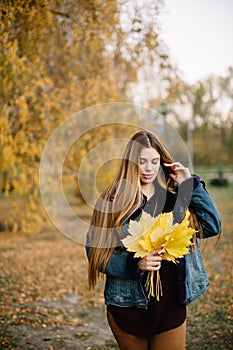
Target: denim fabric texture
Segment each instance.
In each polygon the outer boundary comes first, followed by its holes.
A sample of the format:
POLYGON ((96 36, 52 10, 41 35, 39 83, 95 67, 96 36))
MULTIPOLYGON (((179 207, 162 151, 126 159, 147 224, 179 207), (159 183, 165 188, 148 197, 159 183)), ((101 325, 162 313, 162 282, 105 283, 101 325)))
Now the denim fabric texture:
POLYGON ((185 255, 185 259, 186 265, 185 263, 186 285, 186 290, 185 288, 186 294, 185 303, 188 304, 195 300, 198 297, 205 292, 206 288, 208 287, 210 283, 203 262, 198 244, 196 241, 195 248, 190 248, 190 254, 185 255))
MULTIPOLYGON (((148 300, 143 288, 142 281, 143 276, 137 268, 137 259, 133 259, 133 254, 121 249, 116 249, 113 253, 104 272, 106 275, 106 281, 104 293, 105 299, 105 303, 118 306, 135 306, 146 309, 148 305, 148 300)), ((179 301, 183 304, 189 304, 199 296, 204 293, 209 284, 208 277, 203 262, 197 241, 195 248, 190 248, 190 254, 187 254, 184 258, 180 259, 180 263, 177 264, 177 282, 179 294, 179 301)), ((189 207, 195 212, 199 220, 203 230, 203 238, 207 238, 218 234, 221 230, 221 221, 219 213, 213 201, 205 188, 205 183, 199 180, 192 193, 189 207)), ((128 233, 128 221, 122 225, 122 231, 125 237, 128 233)), ((87 243, 87 255, 89 255, 90 247, 87 243)))

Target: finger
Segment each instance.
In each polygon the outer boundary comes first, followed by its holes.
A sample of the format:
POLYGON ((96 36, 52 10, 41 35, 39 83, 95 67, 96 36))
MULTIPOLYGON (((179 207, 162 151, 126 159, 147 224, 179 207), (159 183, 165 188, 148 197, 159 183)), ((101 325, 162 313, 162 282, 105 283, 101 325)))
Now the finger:
POLYGON ((148 270, 151 271, 156 271, 160 269, 161 267, 161 263, 156 263, 158 264, 154 264, 154 265, 149 267, 148 270))
POLYGON ((179 166, 183 165, 179 162, 174 162, 172 163, 163 163, 163 165, 169 167, 179 166))
POLYGON ((157 254, 158 255, 154 255, 148 256, 148 257, 147 261, 153 261, 151 262, 161 261, 162 259, 162 257, 161 256, 157 254))
POLYGON ((159 256, 162 251, 163 253, 164 249, 157 249, 153 251, 147 256, 159 256))
MULTIPOLYGON (((180 170, 183 169, 181 164, 176 162, 176 163, 167 164, 163 164, 168 167, 170 167, 168 168, 172 170, 171 171, 175 173, 180 170)), ((168 174, 171 175, 171 174, 174 175, 173 173, 168 174)))
POLYGON ((175 163, 163 163, 163 165, 167 167, 171 167, 175 165, 175 163))

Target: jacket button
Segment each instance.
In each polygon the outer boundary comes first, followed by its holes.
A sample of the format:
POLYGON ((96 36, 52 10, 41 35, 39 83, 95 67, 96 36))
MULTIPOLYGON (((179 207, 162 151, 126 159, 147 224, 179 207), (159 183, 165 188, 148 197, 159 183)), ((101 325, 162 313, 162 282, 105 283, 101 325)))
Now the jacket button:
POLYGON ((145 303, 138 303, 138 306, 145 306, 145 303))

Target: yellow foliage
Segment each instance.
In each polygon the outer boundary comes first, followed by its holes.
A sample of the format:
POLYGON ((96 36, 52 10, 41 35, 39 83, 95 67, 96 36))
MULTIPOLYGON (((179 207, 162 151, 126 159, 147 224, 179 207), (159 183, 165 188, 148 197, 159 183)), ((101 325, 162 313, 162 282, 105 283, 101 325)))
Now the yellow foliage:
MULTIPOLYGON (((19 227, 24 228, 28 222, 32 225, 33 220, 38 224, 38 216, 37 212, 42 213, 38 185, 38 169, 43 149, 49 137, 56 127, 72 114, 89 106, 112 101, 124 101, 128 99, 128 90, 131 83, 137 81, 137 71, 142 63, 142 49, 136 55, 134 48, 129 46, 126 40, 129 34, 121 29, 120 15, 121 9, 118 2, 114 0, 109 0, 105 2, 73 1, 65 2, 60 0, 56 1, 38 0, 33 2, 29 0, 4 2, 1 8, 1 23, 0 44, 2 49, 0 55, 1 89, 2 93, 0 99, 0 130, 1 134, 0 163, 0 186, 4 194, 14 191, 18 195, 23 193, 28 200, 23 217, 18 217, 19 227), (28 198, 32 193, 33 201, 28 198), (123 52, 128 53, 124 56, 123 52)), ((84 134, 77 150, 74 146, 67 156, 67 160, 64 165, 64 172, 78 171, 81 162, 91 148, 104 140, 109 139, 118 133, 117 127, 99 128, 95 137, 84 134)), ((153 38, 152 28, 151 37, 147 35, 149 29, 145 26, 144 38, 138 47, 148 44, 149 51, 155 58, 159 56, 148 37, 153 38)), ((100 179, 98 185, 101 189, 110 181, 111 173, 100 179)), ((91 172, 93 168, 89 164, 84 172, 91 172)), ((122 136, 128 133, 121 130, 122 136)), ((43 220, 45 215, 40 214, 43 220)), ((91 188, 89 183, 86 188, 91 188)), ((103 116, 103 122, 107 120, 103 116)))
POLYGON ((191 240, 196 230, 190 227, 189 217, 189 213, 187 210, 186 216, 180 224, 173 224, 173 214, 172 212, 161 214, 155 218, 151 217, 151 215, 143 211, 139 221, 130 221, 129 226, 129 231, 130 235, 123 239, 122 242, 129 252, 130 251, 135 252, 135 257, 144 257, 154 250, 159 250, 163 251, 162 259, 177 262, 176 258, 180 258, 189 253, 188 247, 191 245, 191 240))
MULTIPOLYGON (((154 218, 149 214, 143 211, 139 221, 130 221, 128 230, 130 234, 122 240, 123 245, 127 248, 128 251, 133 252, 135 257, 144 257, 156 249, 160 255, 161 254, 163 260, 167 260, 177 264, 178 258, 182 258, 184 255, 189 254, 189 247, 192 243, 192 238, 195 233, 194 229, 190 227, 189 215, 191 214, 187 210, 185 217, 181 223, 173 224, 173 214, 172 212, 161 214, 155 218, 154 218)), ((149 291, 149 295, 155 296, 154 291, 154 273, 152 272, 148 274, 146 285, 149 291)), ((159 271, 157 271, 156 292, 157 301, 158 301, 161 294, 162 296, 162 287, 159 275, 159 271)))

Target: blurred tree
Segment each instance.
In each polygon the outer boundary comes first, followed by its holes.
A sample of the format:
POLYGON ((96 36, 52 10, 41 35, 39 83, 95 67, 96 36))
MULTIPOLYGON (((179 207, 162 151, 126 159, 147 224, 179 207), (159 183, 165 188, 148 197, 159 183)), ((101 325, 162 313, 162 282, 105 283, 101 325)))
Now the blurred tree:
MULTIPOLYGON (((22 194, 27 204, 23 219, 19 213, 20 207, 14 209, 14 215, 7 218, 5 226, 16 230, 20 227, 25 230, 32 230, 33 223, 37 224, 41 218, 38 182, 38 168, 44 145, 55 128, 71 114, 92 105, 114 101, 126 101, 130 95, 130 88, 138 79, 138 71, 146 62, 147 66, 156 62, 160 70, 164 70, 164 80, 168 75, 168 57, 161 48, 157 21, 161 5, 160 0, 140 2, 136 1, 111 0, 99 1, 87 0, 83 1, 43 0, 2 0, 0 7, 0 43, 1 47, 0 62, 1 81, 0 106, 1 117, 0 122, 1 142, 0 147, 0 185, 5 196, 12 191, 16 194, 22 194)), ((95 136, 95 142, 87 136, 83 138, 80 153, 83 157, 93 145, 103 140, 113 132, 109 126, 109 131, 101 130, 95 136)), ((67 164, 71 169, 79 156, 76 151, 67 164)))
POLYGON ((210 77, 204 80, 191 85, 181 81, 175 86, 171 87, 168 99, 174 110, 181 134, 187 140, 187 135, 188 125, 191 123, 194 129, 194 156, 196 165, 217 165, 221 163, 228 165, 232 165, 232 151, 233 113, 233 97, 232 93, 233 79, 233 69, 231 66, 224 77, 210 77))

